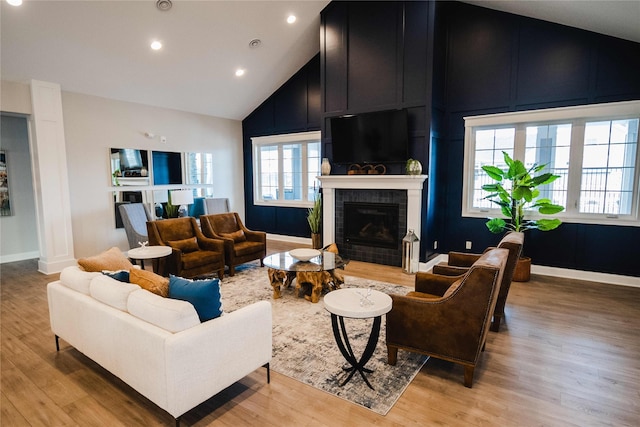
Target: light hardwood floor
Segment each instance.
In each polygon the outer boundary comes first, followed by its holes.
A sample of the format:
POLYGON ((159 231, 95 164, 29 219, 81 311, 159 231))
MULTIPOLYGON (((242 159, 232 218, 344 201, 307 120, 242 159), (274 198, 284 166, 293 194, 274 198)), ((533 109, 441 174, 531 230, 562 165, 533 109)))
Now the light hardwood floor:
MULTIPOLYGON (((462 367, 431 358, 386 417, 381 416, 272 371, 271 384, 266 384, 266 370, 260 369, 189 412, 182 418, 182 425, 205 426, 353 426, 368 425, 391 426, 573 426, 640 426, 640 289, 533 275, 528 283, 513 283, 506 308, 506 320, 499 333, 491 332, 476 372, 473 389, 464 388, 462 367)), ((54 335, 50 332, 45 285, 58 277, 37 274, 35 260, 1 265, 1 426, 173 426, 173 418, 63 341, 60 352, 55 352, 54 335)), ((346 274, 411 286, 414 279, 396 268, 353 261, 347 266, 346 274)), ((269 241, 269 253, 290 249, 293 245, 269 241)))

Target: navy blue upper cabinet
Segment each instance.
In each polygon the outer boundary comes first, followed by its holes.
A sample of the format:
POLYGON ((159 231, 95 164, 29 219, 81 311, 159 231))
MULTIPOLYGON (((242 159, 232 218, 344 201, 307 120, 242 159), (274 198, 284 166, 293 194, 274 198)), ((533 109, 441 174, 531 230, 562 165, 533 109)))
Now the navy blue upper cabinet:
POLYGON ((425 105, 430 98, 428 82, 431 76, 428 47, 433 26, 429 20, 429 2, 364 1, 360 2, 332 2, 321 13, 321 55, 324 104, 323 113, 328 114, 362 112, 425 105))

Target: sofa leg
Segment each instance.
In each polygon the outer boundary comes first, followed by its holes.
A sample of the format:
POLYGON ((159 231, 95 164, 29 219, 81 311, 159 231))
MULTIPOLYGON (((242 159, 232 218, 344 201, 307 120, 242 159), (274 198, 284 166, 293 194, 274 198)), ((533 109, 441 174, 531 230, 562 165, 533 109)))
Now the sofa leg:
POLYGON ((266 368, 267 372, 267 382, 269 385, 270 381, 270 364, 268 363, 264 364, 266 365, 262 365, 266 368))
POLYGON ((397 356, 398 348, 396 347, 391 346, 387 345, 388 355, 388 364, 394 366, 396 365, 397 361, 397 356))
POLYGON ((61 350, 60 349, 59 344, 59 338, 56 334, 55 336, 56 350, 57 351, 61 350))
POLYGON ((475 366, 464 365, 464 385, 469 388, 473 388, 472 387, 473 378, 475 366))
POLYGON ((218 276, 219 280, 223 280, 224 276, 224 269, 220 269, 222 270, 218 270, 218 276))
POLYGON ((235 267, 233 266, 229 266, 229 273, 232 278, 235 274, 235 267))

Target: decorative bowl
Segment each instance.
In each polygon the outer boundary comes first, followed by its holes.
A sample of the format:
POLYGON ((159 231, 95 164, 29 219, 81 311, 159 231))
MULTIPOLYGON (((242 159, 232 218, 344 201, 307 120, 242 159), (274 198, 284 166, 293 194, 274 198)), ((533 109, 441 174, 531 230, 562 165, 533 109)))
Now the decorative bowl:
POLYGON ((321 253, 321 251, 314 249, 304 248, 300 248, 289 251, 289 254, 295 259, 303 262, 307 262, 313 258, 319 256, 321 253))

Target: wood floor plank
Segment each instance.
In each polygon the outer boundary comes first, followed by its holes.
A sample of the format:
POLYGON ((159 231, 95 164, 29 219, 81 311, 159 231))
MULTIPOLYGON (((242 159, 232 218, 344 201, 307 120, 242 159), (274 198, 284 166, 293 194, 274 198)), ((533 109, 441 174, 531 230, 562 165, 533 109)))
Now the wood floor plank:
MULTIPOLYGON (((506 308, 506 316, 499 333, 491 332, 475 373, 473 389, 462 385, 463 371, 459 365, 433 359, 429 360, 388 414, 382 416, 272 371, 271 384, 266 384, 266 370, 259 369, 182 416, 183 426, 226 426, 249 425, 272 426, 460 426, 640 426, 640 289, 590 282, 533 275, 529 282, 512 284, 506 308)), ((173 418, 127 385, 63 341, 61 351, 57 353, 49 324, 45 285, 59 275, 46 276, 37 272, 37 260, 2 264, 0 271, 1 397, 0 425, 23 426, 60 425, 173 426, 173 418)), ((400 268, 350 261, 344 274, 413 287, 414 276, 402 273, 400 268)), ((292 249, 301 245, 268 240, 268 253, 292 249)))

